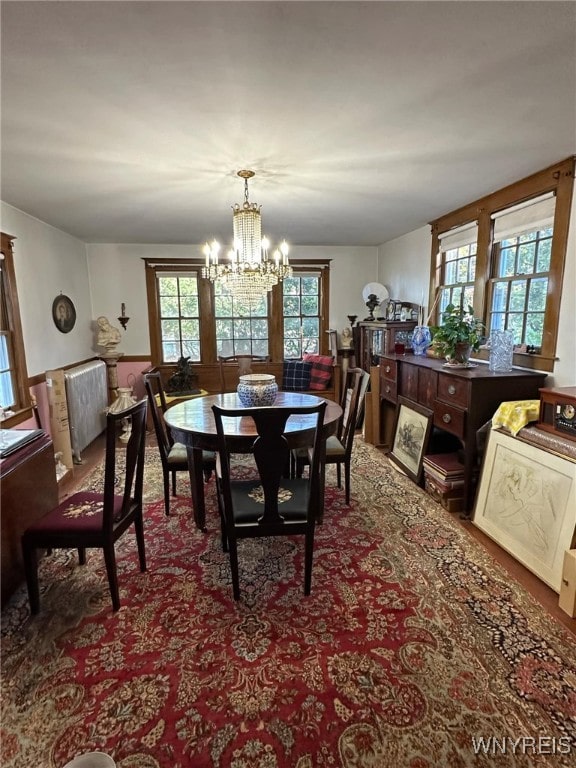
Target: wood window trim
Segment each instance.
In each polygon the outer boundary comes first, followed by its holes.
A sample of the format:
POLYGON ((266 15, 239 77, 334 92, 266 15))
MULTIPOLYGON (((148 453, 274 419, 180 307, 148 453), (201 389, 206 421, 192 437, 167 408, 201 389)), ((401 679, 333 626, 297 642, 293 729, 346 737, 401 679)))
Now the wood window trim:
MULTIPOLYGON (((486 323, 489 309, 492 249, 492 214, 547 192, 555 192, 556 202, 551 254, 550 275, 548 287, 548 302, 553 298, 555 310, 546 312, 541 354, 514 353, 514 365, 523 367, 552 372, 556 356, 559 314, 570 221, 576 156, 572 156, 562 161, 447 214, 431 222, 432 236, 429 296, 429 307, 433 305, 441 277, 442 261, 439 252, 439 234, 472 221, 478 221, 478 236, 474 290, 474 313, 486 323)), ((474 357, 488 360, 488 351, 480 350, 474 357)), ((439 313, 436 309, 436 316, 431 319, 432 324, 439 324, 439 313)))
MULTIPOLYGON (((201 310, 200 329, 201 365, 215 364, 217 360, 214 315, 213 291, 209 280, 201 277, 200 270, 205 263, 203 259, 195 258, 172 259, 165 257, 154 259, 144 257, 151 359, 152 366, 167 366, 162 362, 162 350, 157 289, 157 275, 170 269, 197 272, 199 277, 199 298, 201 310)), ((326 332, 329 324, 330 266, 331 259, 298 259, 290 261, 295 272, 308 269, 319 269, 321 280, 320 354, 329 354, 329 336, 326 332)), ((272 362, 279 362, 283 360, 283 305, 282 286, 278 283, 268 295, 269 309, 269 352, 272 362)))
POLYGON ((1 266, 4 276, 6 312, 8 327, 12 337, 12 347, 14 356, 16 401, 15 415, 2 420, 2 428, 11 428, 28 419, 32 416, 32 407, 29 386, 25 350, 22 329, 14 262, 14 252, 13 243, 16 238, 2 231, 0 235, 1 241, 1 250, 4 255, 1 266))

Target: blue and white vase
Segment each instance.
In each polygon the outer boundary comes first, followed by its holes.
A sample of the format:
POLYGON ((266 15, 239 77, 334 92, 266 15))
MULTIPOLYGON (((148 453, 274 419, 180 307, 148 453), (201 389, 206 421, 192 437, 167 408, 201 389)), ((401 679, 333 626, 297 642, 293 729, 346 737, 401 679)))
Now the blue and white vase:
POLYGON ((239 383, 237 389, 238 398, 244 407, 263 407, 273 405, 278 392, 278 386, 275 380, 275 376, 271 374, 247 374, 239 377, 239 383))
POLYGON ((412 337, 412 342, 413 354, 422 356, 426 354, 426 352, 432 341, 430 329, 428 326, 415 326, 412 337))

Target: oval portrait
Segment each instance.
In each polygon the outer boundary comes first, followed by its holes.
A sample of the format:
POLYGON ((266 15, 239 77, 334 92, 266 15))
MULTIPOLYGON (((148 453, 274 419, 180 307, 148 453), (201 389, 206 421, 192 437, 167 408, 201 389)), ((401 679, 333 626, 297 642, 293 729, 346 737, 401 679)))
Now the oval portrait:
POLYGON ((76 313, 74 305, 69 297, 61 294, 54 299, 52 307, 52 314, 54 323, 59 331, 63 333, 69 333, 74 327, 76 320, 76 313))

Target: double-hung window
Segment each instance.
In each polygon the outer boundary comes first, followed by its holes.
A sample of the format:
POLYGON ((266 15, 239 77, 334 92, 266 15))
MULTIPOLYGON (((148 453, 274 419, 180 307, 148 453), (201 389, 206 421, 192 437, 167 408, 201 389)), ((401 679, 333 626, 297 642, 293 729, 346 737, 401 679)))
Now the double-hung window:
POLYGON ((284 340, 284 358, 299 358, 308 353, 319 354, 321 343, 321 272, 317 270, 308 271, 304 270, 297 272, 291 277, 284 280, 282 288, 283 294, 284 340))
POLYGON ((170 271, 157 275, 157 300, 159 311, 159 324, 161 344, 162 363, 176 363, 180 357, 189 357, 192 362, 199 362, 201 358, 200 337, 200 313, 198 289, 198 275, 196 271, 170 271))
POLYGON ((268 304, 267 296, 263 296, 258 302, 254 303, 237 298, 224 281, 217 280, 214 284, 215 329, 216 337, 216 351, 218 356, 247 355, 264 356, 269 355, 268 304))
POLYGON ((438 260, 440 300, 440 312, 444 310, 449 304, 466 308, 473 305, 474 295, 474 285, 476 270, 476 260, 478 229, 477 223, 473 222, 448 232, 439 235, 440 245, 438 255, 438 260))
POLYGON ((12 246, 13 238, 2 232, 1 237, 0 279, 0 404, 4 409, 14 412, 14 415, 2 423, 8 428, 19 423, 31 415, 30 393, 28 386, 28 378, 16 283, 12 246))
POLYGON ((507 329, 513 331, 515 344, 540 351, 542 344, 550 273, 555 201, 554 194, 548 194, 493 214, 493 275, 490 282, 491 294, 488 326, 490 331, 507 329))

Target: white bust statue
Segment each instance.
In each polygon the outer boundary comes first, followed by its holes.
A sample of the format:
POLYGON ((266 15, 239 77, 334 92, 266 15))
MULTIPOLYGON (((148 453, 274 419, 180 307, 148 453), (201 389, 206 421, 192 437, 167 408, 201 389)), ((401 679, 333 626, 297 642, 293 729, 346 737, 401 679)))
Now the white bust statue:
POLYGON ((111 325, 108 319, 104 316, 100 316, 97 320, 98 329, 97 338, 97 344, 105 349, 105 355, 112 355, 116 353, 117 347, 121 339, 121 334, 118 328, 111 325))
POLYGON ((352 332, 349 327, 345 327, 341 334, 341 347, 345 349, 351 347, 352 343, 352 332))

